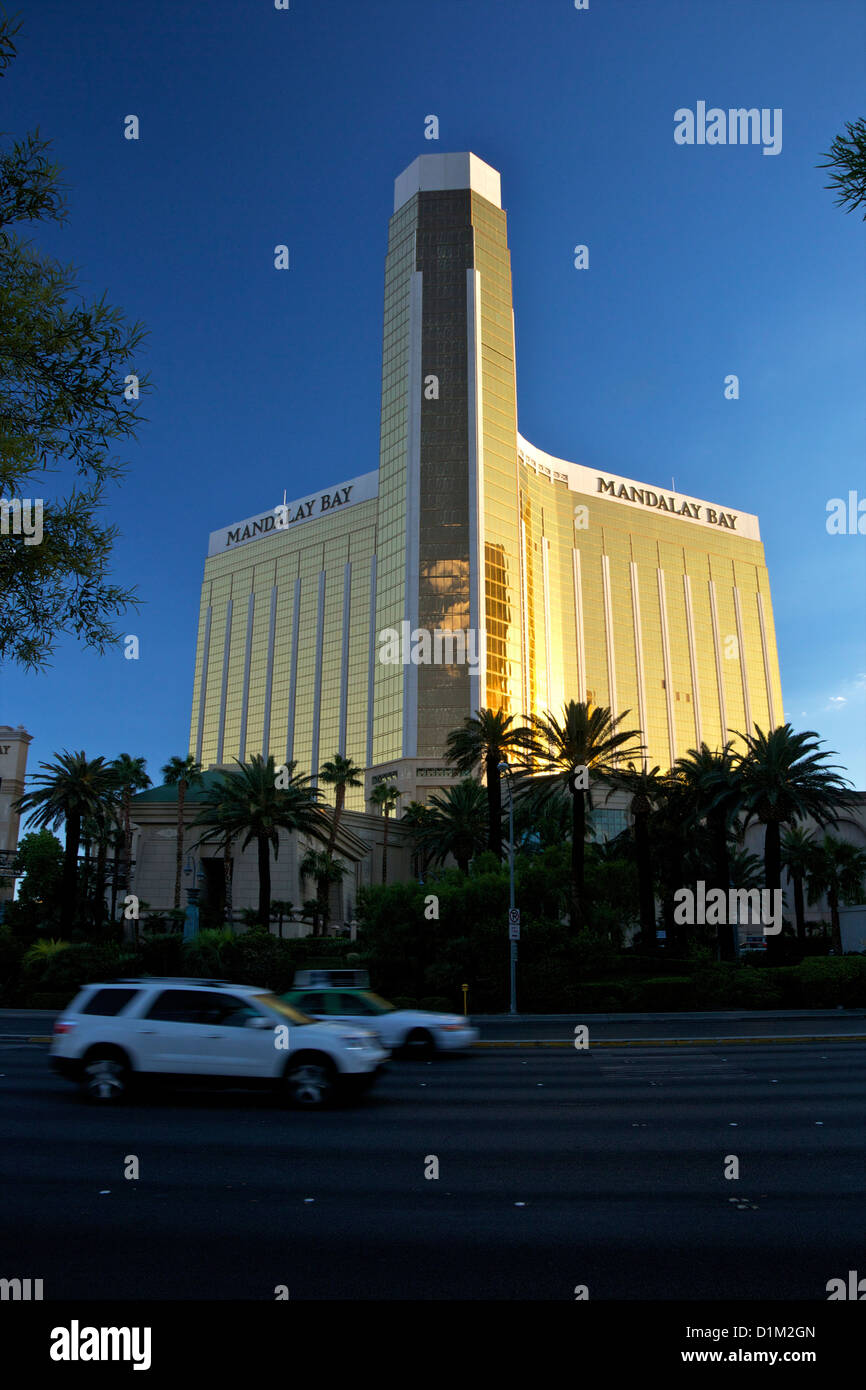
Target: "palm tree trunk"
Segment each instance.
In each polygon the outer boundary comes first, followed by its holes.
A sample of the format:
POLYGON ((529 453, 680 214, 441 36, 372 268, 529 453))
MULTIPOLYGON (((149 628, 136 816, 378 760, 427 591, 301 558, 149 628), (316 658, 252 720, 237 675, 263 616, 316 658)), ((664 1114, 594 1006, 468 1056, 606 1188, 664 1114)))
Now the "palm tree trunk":
POLYGON ((270 857, 270 846, 266 835, 260 834, 257 838, 257 848, 259 883, 259 892, 258 913, 260 924, 269 930, 269 918, 271 894, 270 857))
POLYGON ((224 913, 226 921, 231 923, 233 914, 232 893, 232 874, 231 841, 226 839, 223 856, 224 890, 224 913))
MULTIPOLYGON (((727 902, 730 885, 730 866, 727 836, 727 826, 724 813, 708 816, 708 824, 711 831, 715 866, 715 882, 712 886, 723 890, 727 902)), ((737 939, 739 931, 739 924, 730 922, 719 923, 717 930, 719 957, 722 961, 735 961, 737 957, 737 939)), ((723 916, 727 918, 727 911, 723 916)))
POLYGON ((831 913, 832 947, 836 954, 841 956, 843 952, 841 936, 841 929, 838 892, 834 885, 828 889, 828 901, 831 913))
POLYGON ((176 869, 174 893, 174 908, 178 909, 180 905, 180 896, 184 830, 183 815, 185 795, 187 784, 182 778, 178 783, 178 809, 176 855, 176 869))
POLYGON ((489 753, 486 759, 486 772, 489 826, 488 827, 488 848, 501 862, 502 852, 502 829, 501 784, 497 757, 489 753))
POLYGON ((104 920, 105 904, 106 871, 107 853, 107 838, 104 833, 99 839, 96 869, 96 891, 94 901, 94 919, 97 930, 101 929, 104 920))
POLYGON ((571 896, 570 917, 570 924, 573 935, 579 932, 584 924, 583 900, 584 894, 584 854, 586 823, 584 792, 575 788, 572 794, 571 896))
POLYGON ((77 869, 80 838, 80 814, 70 813, 66 815, 65 828, 65 845, 62 882, 62 895, 60 907, 60 925, 62 933, 68 933, 74 919, 77 903, 77 869))
MULTIPOLYGON (((764 852, 765 886, 771 892, 781 888, 781 840, 780 823, 776 820, 770 820, 766 823, 764 852)), ((769 961, 778 961, 782 954, 782 932, 767 937, 767 957, 769 961)))
POLYGON ((805 907, 804 897, 803 878, 802 873, 791 873, 793 882, 796 928, 798 941, 803 944, 806 940, 805 907))
POLYGON ((382 865, 382 885, 386 884, 387 880, 387 860, 388 834, 389 822, 387 809, 385 809, 384 814, 383 846, 382 865))

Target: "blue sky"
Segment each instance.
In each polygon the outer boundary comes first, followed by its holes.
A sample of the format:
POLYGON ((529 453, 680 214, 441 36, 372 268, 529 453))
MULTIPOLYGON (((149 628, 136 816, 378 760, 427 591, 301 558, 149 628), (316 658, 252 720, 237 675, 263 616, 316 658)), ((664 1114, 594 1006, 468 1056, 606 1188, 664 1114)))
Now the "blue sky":
POLYGON ((144 8, 105 0, 23 0, 19 56, 0 86, 0 129, 17 136, 37 126, 52 142, 70 188, 68 225, 34 229, 39 247, 78 268, 86 297, 102 293, 149 328, 147 354, 134 366, 154 379, 126 480, 111 495, 110 514, 122 531, 113 568, 118 582, 137 586, 143 605, 122 629, 139 637, 140 660, 124 660, 122 647, 103 657, 64 641, 47 675, 0 671, 0 720, 33 732, 29 769, 63 747, 147 756, 150 772, 187 747, 198 603, 208 532, 293 497, 377 467, 384 251, 395 176, 420 153, 470 149, 501 171, 514 274, 520 431, 541 449, 569 459, 758 513, 772 585, 786 714, 795 727, 816 729, 859 788, 866 786, 866 537, 826 534, 827 500, 866 492, 864 401, 866 330, 863 221, 837 208, 817 164, 845 123, 863 115, 865 10, 860 0, 594 0, 580 13, 570 0, 293 0, 287 12, 267 0, 154 0, 144 8), (757 146, 676 146, 673 112, 697 104, 783 109, 783 150, 769 157, 757 146), (274 270, 273 247, 290 246, 291 270, 274 270), (590 246, 590 270, 573 269, 573 246, 590 246), (140 140, 123 139, 124 116, 139 116, 140 140), (739 375, 740 400, 724 400, 726 374, 739 375), (427 114, 440 118, 439 142, 423 139, 427 114))

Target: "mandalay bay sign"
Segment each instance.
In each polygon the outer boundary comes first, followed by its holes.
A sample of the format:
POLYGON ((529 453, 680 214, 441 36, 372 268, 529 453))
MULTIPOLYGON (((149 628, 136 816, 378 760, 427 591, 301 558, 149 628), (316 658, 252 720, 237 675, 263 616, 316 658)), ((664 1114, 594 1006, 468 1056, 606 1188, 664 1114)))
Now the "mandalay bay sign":
POLYGON ((261 538, 295 529, 300 523, 344 512, 346 508, 376 497, 378 490, 378 472, 372 472, 338 486, 333 486, 306 497, 279 504, 264 513, 211 533, 209 540, 208 557, 214 556, 225 551, 261 538))
POLYGON ((619 499, 662 510, 671 514, 736 531, 738 515, 700 503, 657 492, 645 487, 629 485, 599 476, 597 480, 597 491, 619 499))

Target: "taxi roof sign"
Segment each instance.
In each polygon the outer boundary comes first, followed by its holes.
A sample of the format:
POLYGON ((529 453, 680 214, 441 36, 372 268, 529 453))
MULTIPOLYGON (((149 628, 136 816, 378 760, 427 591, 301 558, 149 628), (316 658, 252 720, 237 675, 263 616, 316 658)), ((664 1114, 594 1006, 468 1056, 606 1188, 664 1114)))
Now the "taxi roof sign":
POLYGON ((295 971, 294 988, 336 988, 365 989, 369 988, 369 974, 367 970, 351 969, 308 969, 295 971))

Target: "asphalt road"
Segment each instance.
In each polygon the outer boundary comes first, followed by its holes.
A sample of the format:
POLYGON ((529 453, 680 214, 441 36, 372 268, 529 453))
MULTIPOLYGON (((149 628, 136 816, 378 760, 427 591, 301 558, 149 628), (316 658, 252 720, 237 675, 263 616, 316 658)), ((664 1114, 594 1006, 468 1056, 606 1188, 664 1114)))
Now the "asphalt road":
MULTIPOLYGON (((573 1045, 575 1025, 587 1025, 591 1043, 632 1040, 731 1037, 808 1037, 819 1035, 863 1037, 866 1033, 866 1009, 839 1010, 718 1011, 663 1014, 501 1015, 492 1016, 472 1015, 472 1022, 478 1027, 482 1041, 545 1041, 573 1045)), ((50 1036, 56 1012, 23 1010, 0 1010, 0 1039, 50 1036)))
POLYGON ((866 1267, 863 1151, 866 1043, 840 1042, 632 1049, 488 1051, 429 1063, 393 1061, 378 1089, 362 1104, 316 1115, 285 1111, 269 1097, 238 1092, 157 1094, 107 1112, 92 1109, 48 1070, 46 1048, 15 1042, 0 1046, 0 1277, 43 1278, 45 1298, 273 1299, 275 1286, 287 1285, 291 1299, 574 1299, 575 1286, 586 1284, 591 1299, 826 1299, 826 1281, 866 1267), (723 1177, 726 1155, 739 1157, 740 1180, 723 1177), (123 1178, 129 1155, 139 1158, 140 1178, 123 1178), (439 1159, 439 1179, 424 1179, 431 1155, 439 1159))

